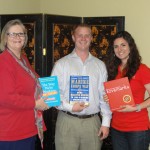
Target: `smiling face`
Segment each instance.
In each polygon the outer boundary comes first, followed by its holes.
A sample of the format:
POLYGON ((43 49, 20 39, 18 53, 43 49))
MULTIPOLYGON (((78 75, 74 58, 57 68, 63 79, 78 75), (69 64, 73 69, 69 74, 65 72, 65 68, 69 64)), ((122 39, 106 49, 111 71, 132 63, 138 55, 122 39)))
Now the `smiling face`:
POLYGON ((91 29, 87 27, 77 27, 73 35, 72 34, 72 38, 75 43, 75 49, 79 51, 89 51, 89 47, 92 39, 91 29))
POLYGON ((117 58, 118 57, 124 65, 125 64, 126 64, 129 57, 130 52, 130 48, 128 42, 123 38, 117 38, 116 40, 115 38, 114 45, 114 52, 117 58))
POLYGON ((25 37, 24 32, 22 26, 18 25, 14 25, 10 27, 7 33, 6 41, 7 45, 7 46, 17 57, 20 56, 22 47, 24 46, 25 41, 25 37), (19 34, 16 34, 17 33, 19 34))

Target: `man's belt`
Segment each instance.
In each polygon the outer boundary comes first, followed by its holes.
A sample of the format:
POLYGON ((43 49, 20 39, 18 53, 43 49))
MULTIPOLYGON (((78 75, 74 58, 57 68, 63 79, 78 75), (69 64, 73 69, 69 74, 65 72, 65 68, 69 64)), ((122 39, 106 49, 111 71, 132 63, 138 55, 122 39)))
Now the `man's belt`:
POLYGON ((76 117, 80 119, 84 119, 94 117, 94 116, 100 114, 98 113, 87 115, 81 115, 73 114, 67 111, 61 111, 71 116, 76 117))

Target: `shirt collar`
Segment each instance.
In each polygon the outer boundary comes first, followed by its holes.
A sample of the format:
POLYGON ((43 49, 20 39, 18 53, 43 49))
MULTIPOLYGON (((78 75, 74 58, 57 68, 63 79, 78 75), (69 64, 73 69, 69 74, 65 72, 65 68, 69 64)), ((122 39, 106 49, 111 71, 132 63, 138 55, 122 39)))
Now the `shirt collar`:
MULTIPOLYGON (((79 58, 79 57, 76 53, 74 48, 73 50, 70 54, 70 56, 75 58, 79 58)), ((87 59, 86 58, 86 62, 87 60, 91 60, 93 56, 89 51, 89 55, 87 59)))

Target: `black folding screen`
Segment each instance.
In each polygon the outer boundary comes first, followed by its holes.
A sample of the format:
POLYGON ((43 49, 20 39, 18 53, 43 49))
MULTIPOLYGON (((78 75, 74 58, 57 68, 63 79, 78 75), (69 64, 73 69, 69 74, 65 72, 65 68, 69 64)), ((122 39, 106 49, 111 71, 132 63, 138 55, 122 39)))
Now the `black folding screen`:
MULTIPOLYGON (((26 47, 22 52, 28 57, 29 61, 32 66, 40 76, 49 76, 51 72, 53 66, 56 61, 66 55, 70 53, 74 48, 74 44, 71 37, 71 33, 72 29, 75 24, 84 23, 91 25, 93 35, 93 39, 91 45, 90 52, 95 56, 104 61, 108 51, 109 41, 110 37, 119 31, 124 30, 125 16, 113 17, 83 17, 63 16, 59 15, 39 14, 15 14, 11 15, 7 14, 8 15, 0 15, 0 29, 2 29, 6 23, 10 20, 15 19, 19 19, 23 22, 26 27, 28 31, 28 37, 29 39, 26 47)), ((54 136, 55 134, 55 125, 57 117, 57 110, 54 108, 44 111, 43 115, 47 129, 47 130, 44 134, 44 150, 55 150, 54 136)), ((103 150, 111 150, 111 143, 109 137, 104 143, 103 150)), ((40 143, 37 142, 36 150, 41 150, 40 143)))
POLYGON ((115 34, 117 31, 124 30, 124 26, 125 18, 124 16, 116 17, 82 17, 84 18, 79 17, 65 16, 58 15, 40 14, 15 14, 11 15, 7 14, 8 15, 0 15, 0 28, 2 29, 6 22, 12 19, 19 19, 23 22, 26 27, 28 31, 28 35, 29 39, 26 47, 23 51, 27 56, 31 64, 35 69, 40 76, 46 76, 50 75, 51 70, 55 61, 66 55, 72 51, 74 44, 71 38, 71 32, 73 25, 83 22, 91 25, 93 34, 93 40, 91 46, 91 53, 100 59, 102 59, 106 56, 109 43, 109 39, 111 35, 115 34))
POLYGON ((107 55, 107 51, 110 37, 116 33, 118 31, 124 30, 124 27, 125 17, 121 16, 122 17, 83 17, 85 18, 77 17, 66 16, 50 15, 45 15, 45 30, 46 28, 45 34, 46 32, 45 38, 46 36, 45 43, 47 52, 46 59, 46 65, 45 72, 46 70, 46 75, 50 75, 51 70, 54 63, 59 59, 64 56, 68 54, 73 50, 74 44, 71 37, 71 33, 73 26, 73 25, 83 22, 81 23, 86 23, 91 25, 93 35, 93 39, 91 45, 90 52, 95 56, 102 60, 104 60, 106 55, 107 55))
POLYGON ((79 17, 60 16, 56 15, 45 15, 45 19, 44 17, 45 23, 45 43, 47 55, 46 56, 46 62, 45 60, 46 65, 45 72, 46 70, 46 75, 50 75, 54 62, 71 52, 71 51, 73 47, 73 42, 71 38, 71 32, 73 25, 78 24, 81 22, 81 18, 79 17))

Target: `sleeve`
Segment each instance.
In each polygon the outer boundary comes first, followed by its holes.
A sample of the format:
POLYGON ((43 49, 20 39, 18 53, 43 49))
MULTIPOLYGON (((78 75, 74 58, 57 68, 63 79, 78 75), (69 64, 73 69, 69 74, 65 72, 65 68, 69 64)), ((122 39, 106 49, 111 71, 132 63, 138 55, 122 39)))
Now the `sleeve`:
POLYGON ((67 76, 65 76, 64 69, 65 66, 64 63, 59 61, 60 62, 56 62, 54 66, 52 71, 51 76, 57 76, 58 78, 58 82, 60 91, 61 105, 57 108, 60 110, 72 112, 72 108, 73 106, 69 104, 69 101, 67 96, 65 96, 65 93, 70 90, 66 89, 67 86, 68 88, 67 83, 67 76))
POLYGON ((16 88, 16 83, 18 79, 17 80, 16 75, 15 68, 12 63, 11 66, 9 62, 9 65, 7 62, 1 61, 0 62, 0 90, 1 88, 0 97, 0 104, 2 107, 14 109, 33 109, 35 105, 35 103, 33 99, 33 96, 29 95, 25 95, 21 93, 18 92, 16 88), (27 102, 26 100, 27 98, 27 102))
POLYGON ((140 75, 143 85, 148 84, 150 83, 150 68, 144 64, 142 64, 140 69, 139 72, 140 70, 140 75))
POLYGON ((101 83, 99 84, 100 86, 99 85, 100 100, 100 107, 102 119, 102 126, 110 127, 111 117, 112 119, 112 113, 110 109, 109 104, 104 101, 103 96, 105 93, 104 84, 103 84, 106 80, 107 82, 107 73, 105 65, 102 67, 100 67, 104 69, 101 69, 101 75, 100 73, 101 83))

